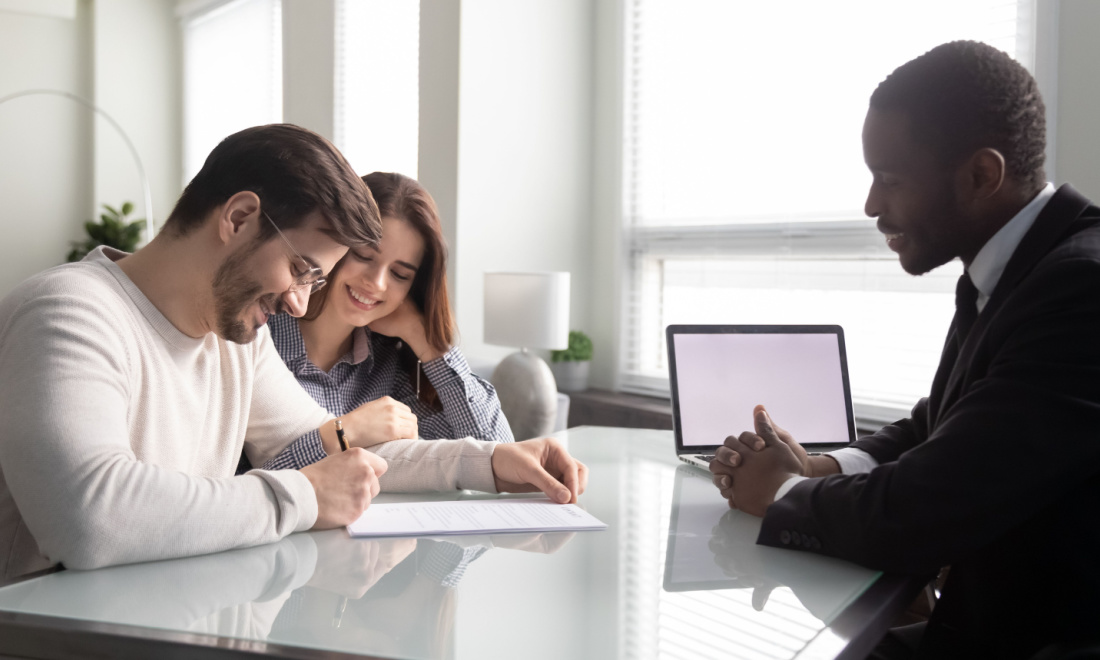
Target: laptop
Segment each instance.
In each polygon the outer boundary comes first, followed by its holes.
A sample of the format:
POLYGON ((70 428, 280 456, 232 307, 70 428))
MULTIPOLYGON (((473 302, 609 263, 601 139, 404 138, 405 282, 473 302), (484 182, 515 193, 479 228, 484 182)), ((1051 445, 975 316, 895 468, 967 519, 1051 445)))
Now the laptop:
POLYGON ((828 451, 846 446, 856 439, 843 330, 837 325, 669 325, 666 330, 676 452, 681 461, 705 470, 726 437, 754 430, 753 409, 758 403, 765 406, 776 425, 786 430, 810 452, 828 451))

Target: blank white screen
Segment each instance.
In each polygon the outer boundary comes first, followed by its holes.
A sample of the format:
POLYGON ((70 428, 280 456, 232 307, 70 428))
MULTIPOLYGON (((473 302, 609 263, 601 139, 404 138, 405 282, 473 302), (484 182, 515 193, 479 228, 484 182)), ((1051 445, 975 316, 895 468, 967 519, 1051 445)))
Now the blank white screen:
POLYGON ((683 446, 721 445, 726 437, 754 429, 752 412, 755 405, 764 404, 776 425, 789 431, 802 444, 845 443, 850 441, 838 339, 837 335, 809 333, 775 334, 744 333, 740 334, 679 334, 674 336, 676 376, 683 446))

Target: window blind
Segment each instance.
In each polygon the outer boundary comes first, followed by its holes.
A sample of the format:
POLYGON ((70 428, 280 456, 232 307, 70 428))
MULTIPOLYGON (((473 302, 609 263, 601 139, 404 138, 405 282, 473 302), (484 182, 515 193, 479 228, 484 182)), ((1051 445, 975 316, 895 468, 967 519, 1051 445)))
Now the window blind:
POLYGON ((918 279, 905 274, 862 209, 870 178, 862 159, 861 130, 871 92, 894 68, 941 43, 958 39, 977 39, 1007 51, 1029 68, 1034 60, 1034 0, 926 0, 886 3, 874 0, 733 3, 722 0, 632 0, 626 4, 623 217, 626 261, 619 384, 623 390, 667 394, 667 368, 663 332, 670 323, 838 323, 845 327, 857 417, 892 422, 928 391, 953 309, 954 281, 962 271, 957 261, 918 279))

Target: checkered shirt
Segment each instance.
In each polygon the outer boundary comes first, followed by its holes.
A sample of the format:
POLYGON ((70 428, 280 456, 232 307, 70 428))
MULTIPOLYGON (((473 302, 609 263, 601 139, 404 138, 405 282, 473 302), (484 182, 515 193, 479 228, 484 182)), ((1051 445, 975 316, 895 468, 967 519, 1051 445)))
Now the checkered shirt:
MULTIPOLYGON (((415 385, 407 373, 399 369, 398 351, 401 345, 400 340, 373 333, 364 327, 354 330, 352 350, 325 373, 307 358, 304 341, 295 318, 282 314, 268 318, 274 344, 280 356, 303 388, 323 407, 337 416, 346 414, 363 404, 387 395, 409 406, 417 418, 420 438, 431 439, 472 437, 484 441, 513 442, 513 437, 493 385, 472 373, 466 360, 457 348, 452 348, 442 357, 423 364, 423 372, 438 394, 442 411, 429 406, 417 399, 415 385)), ((281 453, 263 465, 263 470, 298 469, 326 457, 318 431, 314 430, 296 440, 281 453)))

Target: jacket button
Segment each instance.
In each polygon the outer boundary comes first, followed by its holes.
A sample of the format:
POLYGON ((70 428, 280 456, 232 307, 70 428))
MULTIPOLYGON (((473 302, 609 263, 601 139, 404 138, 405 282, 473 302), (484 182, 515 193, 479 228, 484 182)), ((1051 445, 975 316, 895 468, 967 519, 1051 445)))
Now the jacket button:
POLYGON ((811 547, 815 550, 820 550, 821 548, 821 544, 818 538, 816 537, 812 537, 811 540, 811 547))
POLYGON ((801 534, 802 545, 807 548, 811 547, 811 537, 806 534, 801 534))
POLYGON ((786 530, 782 530, 779 537, 782 544, 789 545, 791 541, 791 536, 790 532, 786 530))

